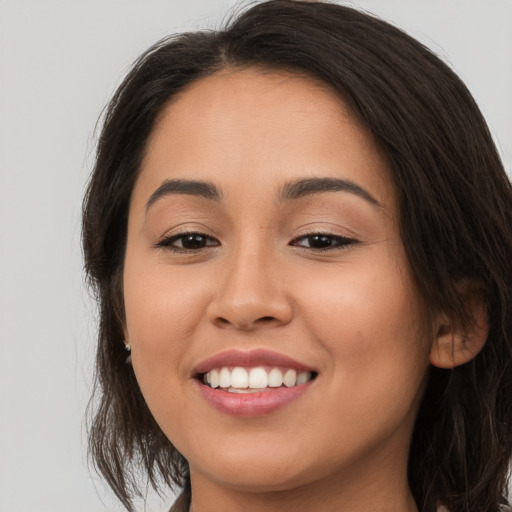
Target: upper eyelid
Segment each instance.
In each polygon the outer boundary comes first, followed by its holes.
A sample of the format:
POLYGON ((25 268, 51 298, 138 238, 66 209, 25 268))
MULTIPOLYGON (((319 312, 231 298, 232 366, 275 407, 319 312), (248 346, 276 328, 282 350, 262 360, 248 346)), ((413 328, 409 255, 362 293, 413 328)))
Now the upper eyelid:
POLYGON ((354 235, 347 232, 335 232, 339 230, 327 229, 306 227, 301 229, 294 235, 293 240, 295 240, 304 237, 319 235, 327 236, 335 238, 340 238, 354 240, 358 240, 354 235))
POLYGON ((290 241, 293 242, 306 238, 312 237, 318 235, 340 240, 353 242, 357 242, 357 239, 354 238, 350 236, 342 235, 337 235, 329 233, 323 232, 312 232, 305 234, 296 236, 290 241))
POLYGON ((171 245, 172 242, 177 240, 188 235, 199 235, 204 237, 210 240, 214 240, 218 243, 215 245, 220 245, 220 241, 215 237, 206 233, 196 230, 189 230, 181 232, 163 236, 155 243, 155 247, 159 248, 171 245))
POLYGON ((174 238, 178 238, 189 235, 200 235, 205 237, 214 239, 215 237, 209 234, 202 231, 196 230, 187 230, 179 232, 167 235, 166 235, 162 238, 166 238, 170 239, 174 238))
POLYGON ((183 228, 180 226, 178 226, 168 231, 159 238, 162 240, 170 239, 174 238, 178 238, 189 235, 196 234, 210 238, 217 239, 216 235, 211 233, 209 229, 202 227, 197 227, 183 228))

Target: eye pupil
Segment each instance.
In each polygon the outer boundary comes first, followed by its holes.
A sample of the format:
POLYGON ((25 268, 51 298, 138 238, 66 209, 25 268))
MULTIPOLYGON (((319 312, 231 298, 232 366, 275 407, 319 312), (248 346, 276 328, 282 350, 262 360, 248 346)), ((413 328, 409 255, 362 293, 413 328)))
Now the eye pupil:
POLYGON ((321 248, 328 247, 332 245, 332 239, 330 236, 324 235, 313 235, 309 237, 309 241, 310 247, 315 248, 321 248))
POLYGON ((195 249, 202 248, 206 246, 206 237, 200 234, 190 234, 183 237, 182 242, 183 247, 187 249, 195 249))

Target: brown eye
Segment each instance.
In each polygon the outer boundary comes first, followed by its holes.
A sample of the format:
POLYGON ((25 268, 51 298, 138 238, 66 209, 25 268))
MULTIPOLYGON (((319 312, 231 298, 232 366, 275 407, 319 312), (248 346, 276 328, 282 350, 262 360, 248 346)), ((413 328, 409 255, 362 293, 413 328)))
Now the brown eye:
POLYGON ((207 239, 204 235, 198 234, 190 234, 181 237, 181 246, 186 249, 199 249, 205 247, 207 244, 207 239))
POLYGON ((157 246, 177 251, 196 251, 208 247, 219 245, 219 242, 215 239, 203 233, 197 233, 183 233, 170 236, 158 243, 157 246))
POLYGON ((292 241, 291 245, 302 247, 315 250, 323 250, 338 249, 346 247, 356 242, 356 240, 341 236, 318 233, 300 237, 292 241))
POLYGON ((335 238, 325 235, 315 235, 307 237, 309 247, 317 249, 322 248, 332 247, 336 242, 335 238))

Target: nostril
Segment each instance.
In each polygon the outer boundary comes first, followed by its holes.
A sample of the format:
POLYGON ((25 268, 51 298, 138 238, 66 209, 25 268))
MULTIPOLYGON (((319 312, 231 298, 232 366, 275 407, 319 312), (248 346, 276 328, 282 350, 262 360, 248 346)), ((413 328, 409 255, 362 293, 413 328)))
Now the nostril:
POLYGON ((272 324, 278 321, 275 317, 271 316, 264 316, 252 321, 244 319, 239 319, 239 321, 232 321, 226 318, 218 316, 215 320, 216 325, 219 327, 229 327, 231 326, 243 330, 250 330, 258 326, 267 326, 272 324))
POLYGON ((257 322, 264 323, 269 323, 276 320, 274 317, 270 316, 265 316, 258 319, 257 322))

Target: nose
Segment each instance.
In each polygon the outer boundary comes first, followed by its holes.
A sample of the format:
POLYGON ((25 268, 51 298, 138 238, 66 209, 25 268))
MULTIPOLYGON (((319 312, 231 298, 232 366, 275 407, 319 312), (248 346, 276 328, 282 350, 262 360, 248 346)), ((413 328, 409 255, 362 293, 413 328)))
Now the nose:
POLYGON ((291 321, 293 313, 291 301, 287 295, 285 281, 279 275, 278 269, 272 263, 271 258, 253 252, 252 254, 239 254, 225 262, 225 267, 219 276, 220 282, 215 295, 208 306, 207 313, 209 320, 218 327, 250 331, 265 328, 282 326, 291 321))

